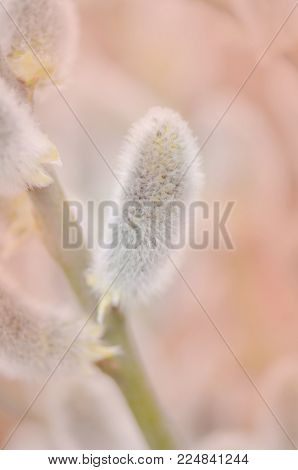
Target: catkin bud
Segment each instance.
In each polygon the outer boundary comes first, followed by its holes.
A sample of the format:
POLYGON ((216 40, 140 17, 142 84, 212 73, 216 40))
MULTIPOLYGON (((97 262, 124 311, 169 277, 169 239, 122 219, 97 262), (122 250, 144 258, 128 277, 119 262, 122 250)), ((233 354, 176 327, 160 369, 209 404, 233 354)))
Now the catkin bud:
MULTIPOLYGON (((1 278, 0 283, 0 372, 13 377, 42 377, 50 373, 58 364, 76 337, 82 326, 78 321, 65 323, 55 316, 43 306, 37 305, 20 295, 19 291, 1 278)), ((58 367, 65 371, 76 372, 81 366, 81 370, 90 363, 103 357, 105 350, 98 341, 99 329, 88 324, 73 344, 58 367)))
POLYGON ((187 228, 188 206, 196 197, 201 185, 201 176, 198 170, 198 150, 195 139, 188 126, 177 113, 169 109, 152 108, 147 115, 132 127, 121 155, 122 170, 121 175, 122 188, 116 198, 120 215, 106 223, 106 232, 110 231, 112 223, 117 229, 118 239, 110 240, 110 248, 106 249, 100 248, 96 249, 91 270, 95 287, 105 291, 110 285, 114 296, 124 307, 138 301, 147 301, 164 286, 173 268, 169 259, 171 243, 183 224, 183 229, 187 228), (181 204, 184 209, 184 216, 181 217, 181 204))
POLYGON ((37 187, 45 187, 51 183, 52 179, 47 173, 44 165, 51 163, 60 163, 57 150, 44 134, 39 129, 33 117, 30 107, 26 103, 22 102, 17 94, 4 80, 0 78, 0 195, 5 196, 12 195, 28 188, 37 187))
POLYGON ((58 82, 63 79, 73 59, 76 43, 77 24, 73 0, 2 0, 0 7, 0 29, 1 33, 0 44, 0 49, 10 68, 16 77, 28 87, 34 87, 48 81, 48 73, 50 73, 53 79, 58 82))

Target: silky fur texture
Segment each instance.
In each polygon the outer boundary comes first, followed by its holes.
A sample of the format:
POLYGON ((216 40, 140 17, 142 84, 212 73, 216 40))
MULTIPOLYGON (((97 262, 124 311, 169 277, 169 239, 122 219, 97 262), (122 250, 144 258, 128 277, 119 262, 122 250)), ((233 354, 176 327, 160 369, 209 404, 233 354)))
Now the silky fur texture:
MULTIPOLYGON (((122 169, 120 176, 122 187, 115 198, 121 215, 106 221, 107 240, 111 222, 117 227, 119 238, 117 245, 108 249, 96 248, 91 270, 94 287, 103 292, 107 290, 112 293, 112 301, 119 302, 124 309, 129 308, 137 303, 145 303, 164 289, 174 269, 169 258, 171 251, 168 245, 180 228, 181 221, 178 210, 173 210, 171 219, 166 215, 169 201, 176 201, 184 204, 186 216, 189 203, 197 199, 202 183, 202 178, 198 164, 198 148, 195 139, 186 122, 182 120, 179 114, 169 109, 156 107, 150 110, 147 115, 134 125, 130 131, 120 157, 122 169), (131 224, 136 224, 141 234, 141 241, 133 249, 129 249, 126 240, 135 241, 135 231, 131 224), (131 223, 127 224, 122 211, 128 200, 136 204, 128 210, 131 223), (154 216, 155 232, 151 229, 154 216)), ((175 260, 177 255, 182 250, 175 250, 175 260)), ((187 218, 183 229, 187 230, 187 218)))
POLYGON ((0 195, 5 196, 11 196, 26 189, 34 187, 45 187, 53 181, 47 173, 44 164, 51 163, 60 163, 56 149, 46 136, 40 131, 29 106, 21 100, 15 90, 9 87, 4 80, 0 78, 0 195))
POLYGON ((1 277, 0 282, 0 372, 12 377, 29 379, 43 377, 51 372, 61 360, 59 367, 63 372, 78 373, 89 366, 93 360, 101 359, 101 348, 98 340, 99 328, 87 325, 66 354, 66 352, 82 327, 81 321, 63 322, 60 317, 56 316, 44 306, 35 304, 30 300, 11 283, 1 277))
POLYGON ((18 79, 30 86, 40 85, 49 82, 47 72, 49 72, 54 80, 58 82, 64 79, 73 61, 77 44, 77 18, 73 0, 1 0, 4 8, 0 7, 0 29, 1 33, 0 44, 0 50, 18 79), (43 65, 48 71, 44 71, 43 65), (34 52, 40 60, 36 58, 34 52))

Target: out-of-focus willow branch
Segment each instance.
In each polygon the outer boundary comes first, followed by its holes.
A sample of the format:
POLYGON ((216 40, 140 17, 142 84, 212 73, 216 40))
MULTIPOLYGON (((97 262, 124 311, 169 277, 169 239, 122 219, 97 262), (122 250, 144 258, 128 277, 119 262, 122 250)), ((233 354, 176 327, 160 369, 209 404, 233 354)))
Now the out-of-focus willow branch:
MULTIPOLYGON (((104 340, 110 345, 119 345, 123 353, 117 357, 97 363, 97 367, 114 380, 122 392, 127 403, 131 410, 147 441, 148 445, 151 449, 175 449, 174 442, 166 426, 161 412, 151 390, 128 331, 124 315, 117 309, 112 309, 107 316, 107 326, 104 340)), ((64 211, 70 209, 65 200, 64 193, 56 176, 51 174, 54 180, 53 184, 43 189, 36 189, 29 191, 36 219, 45 245, 51 255, 62 268, 82 307, 89 315, 96 304, 95 300, 86 284, 84 274, 88 266, 89 256, 88 250, 84 248, 69 250, 64 250, 62 242, 64 211)), ((81 227, 77 224, 77 230, 82 231, 81 227)))
POLYGON ((233 9, 233 7, 229 1, 230 0, 198 0, 201 2, 209 5, 224 13, 233 17, 236 18, 236 15, 233 9))

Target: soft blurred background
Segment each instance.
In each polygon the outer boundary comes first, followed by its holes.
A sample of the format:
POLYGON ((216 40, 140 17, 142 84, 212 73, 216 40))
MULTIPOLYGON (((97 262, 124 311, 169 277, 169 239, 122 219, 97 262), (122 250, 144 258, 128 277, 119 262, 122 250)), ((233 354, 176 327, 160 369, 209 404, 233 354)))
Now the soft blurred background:
MULTIPOLYGON (((130 322, 141 356, 163 409, 182 448, 203 449, 291 449, 293 445, 284 430, 298 446, 298 300, 297 291, 298 269, 298 132, 298 11, 295 11, 271 46, 202 150, 206 182, 202 198, 208 201, 236 201, 235 207, 228 224, 236 250, 187 250, 180 271, 229 345, 229 349, 179 275, 174 272, 172 284, 162 299, 131 315, 130 322), (231 350, 251 377, 250 381, 231 350)), ((284 21, 294 4, 294 0, 165 0, 154 2, 143 0, 80 0, 79 5, 81 36, 77 62, 63 93, 113 169, 117 169, 117 155, 127 128, 153 105, 164 105, 177 109, 189 122, 202 144, 212 130, 284 21)), ((130 413, 115 386, 104 375, 92 377, 53 378, 9 443, 11 449, 139 449, 145 445, 130 413)), ((60 150, 64 164, 59 175, 69 197, 83 201, 111 199, 116 182, 113 176, 55 89, 51 88, 45 97, 38 99, 36 108, 43 128, 60 150)), ((71 309, 73 300, 61 273, 50 259, 38 238, 31 235, 13 251, 2 257, 1 263, 22 285, 29 294, 63 312, 71 309)), ((39 388, 39 383, 13 381, 0 376, 0 439, 6 436, 39 388)), ((1 242, 4 246, 5 223, 2 219, 1 242)))

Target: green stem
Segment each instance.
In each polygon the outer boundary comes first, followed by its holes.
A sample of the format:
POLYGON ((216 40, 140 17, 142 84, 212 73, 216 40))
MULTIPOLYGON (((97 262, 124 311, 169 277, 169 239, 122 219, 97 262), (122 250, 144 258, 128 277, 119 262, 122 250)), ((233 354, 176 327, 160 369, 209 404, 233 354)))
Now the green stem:
MULTIPOLYGON (((62 189, 57 177, 51 171, 54 183, 43 189, 36 189, 29 192, 37 225, 45 245, 51 255, 61 267, 64 272, 82 307, 89 312, 95 306, 95 300, 92 296, 91 291, 86 284, 85 273, 89 263, 89 251, 83 246, 74 249, 64 248, 64 234, 68 228, 68 224, 71 219, 71 208, 66 200, 62 189)), ((79 239, 83 239, 82 230, 81 226, 73 220, 71 224, 75 228, 79 239)))
POLYGON ((118 344, 121 348, 122 354, 118 357, 103 361, 97 365, 116 382, 121 390, 143 433, 151 449, 176 449, 175 444, 166 426, 153 393, 146 378, 142 367, 136 355, 135 349, 126 326, 125 318, 118 309, 113 308, 106 316, 106 331, 105 338, 109 344, 118 344))
MULTIPOLYGON (((108 344, 121 346, 122 354, 112 359, 99 362, 97 366, 114 380, 122 392, 133 414, 147 441, 150 448, 155 449, 174 449, 175 445, 165 425, 160 410, 149 386, 126 326, 124 315, 118 309, 113 309, 107 316, 107 328, 105 338, 108 344)), ((83 247, 78 249, 64 250, 62 241, 63 227, 66 216, 69 221, 69 206, 65 200, 64 194, 57 178, 53 175, 54 183, 45 189, 29 191, 36 219, 46 247, 51 255, 62 268, 81 305, 87 313, 91 313, 96 303, 85 281, 84 274, 89 263, 89 252, 83 247)), ((77 233, 81 234, 81 227, 76 223, 77 233)))

